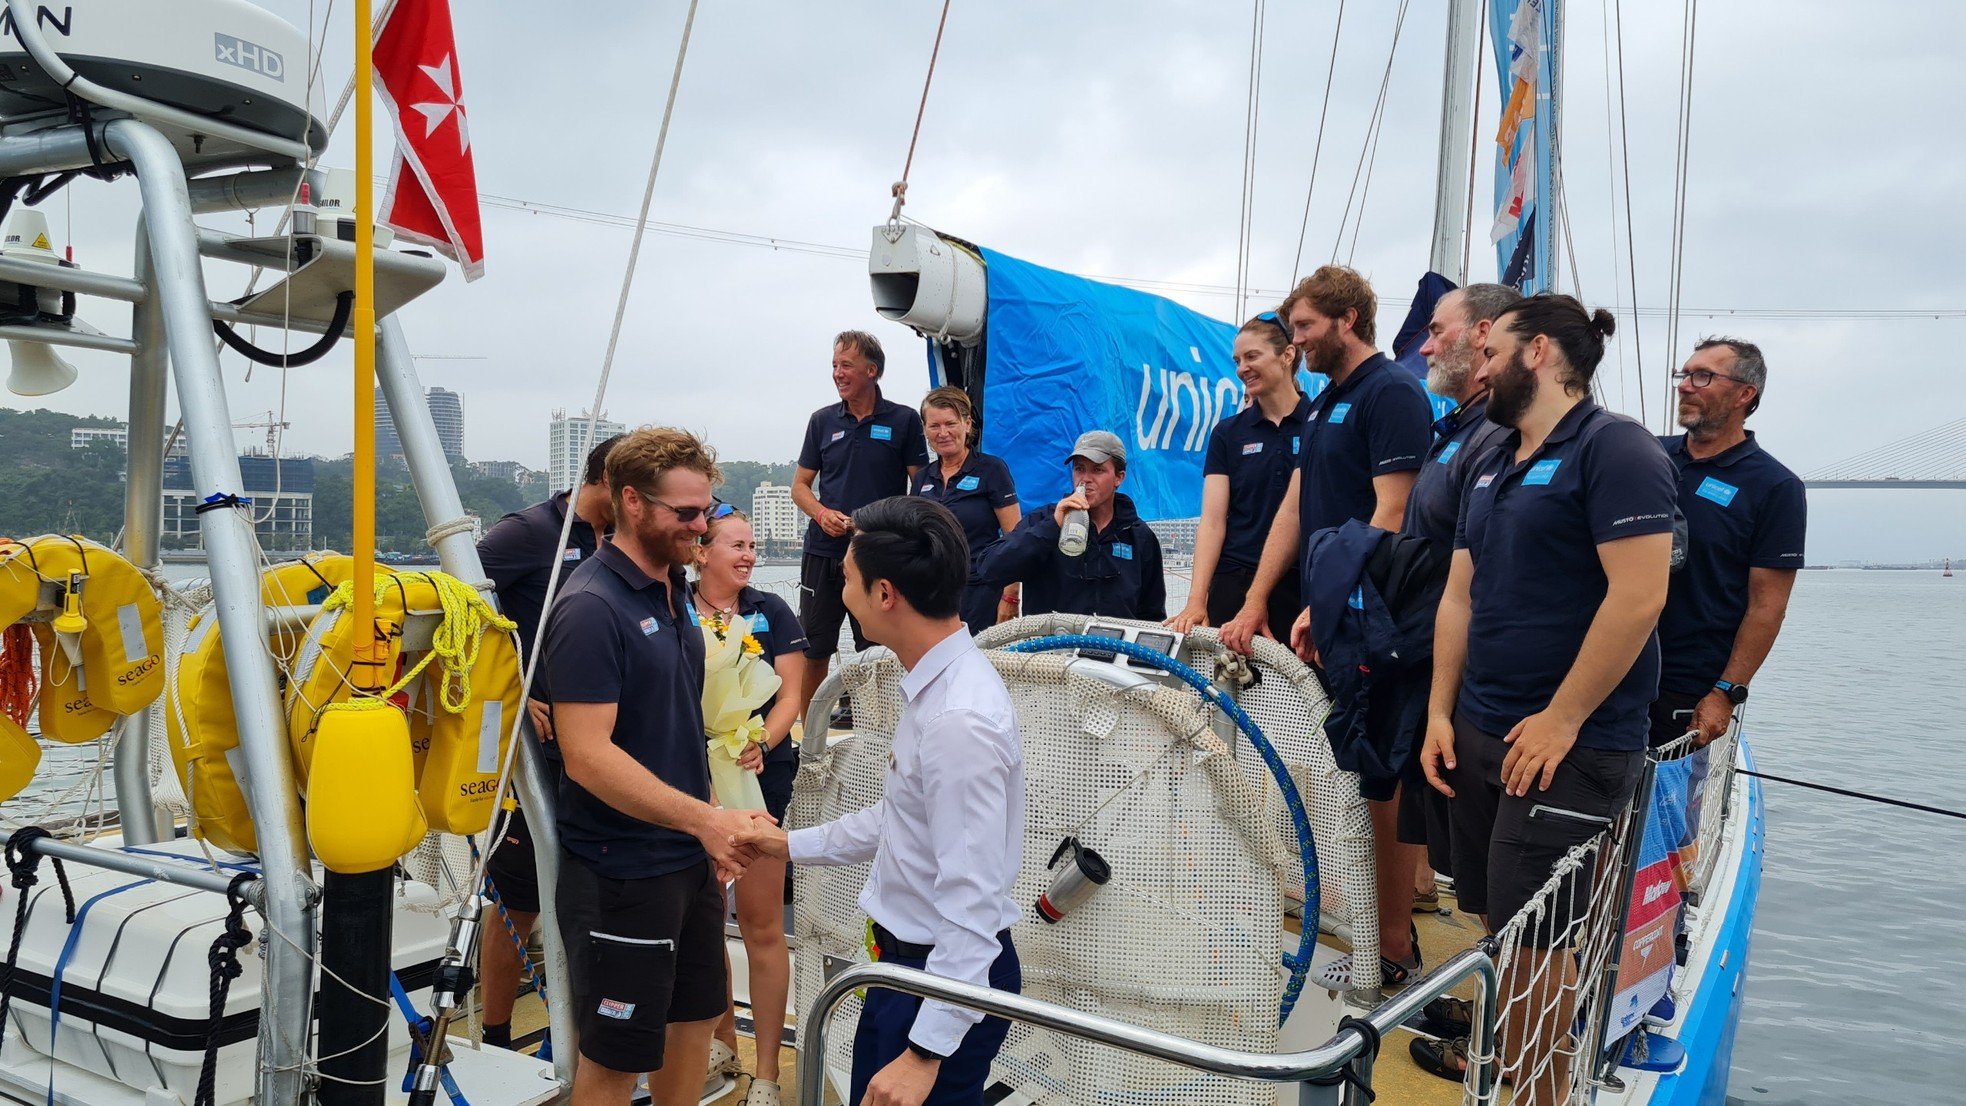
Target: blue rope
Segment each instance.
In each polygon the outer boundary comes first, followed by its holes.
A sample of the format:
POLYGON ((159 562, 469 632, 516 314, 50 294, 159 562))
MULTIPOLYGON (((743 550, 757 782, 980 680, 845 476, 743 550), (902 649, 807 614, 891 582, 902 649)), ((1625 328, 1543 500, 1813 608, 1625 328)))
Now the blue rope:
MULTIPOLYGON (((543 1006, 550 1010, 550 1003, 544 974, 538 970, 531 959, 524 940, 520 935, 506 908, 488 870, 483 881, 485 891, 515 948, 527 976, 533 983, 543 1006)), ((536 1051, 537 1058, 550 1061, 554 1058, 550 1026, 542 1035, 540 1046, 536 1051)), ((474 837, 466 836, 474 863, 479 859, 479 850, 474 837)))
MULTIPOLYGON (((402 1089, 406 1094, 413 1089, 415 1070, 422 1062, 422 1051, 415 1043, 416 1036, 429 1034, 434 1026, 432 1020, 418 1013, 396 973, 392 971, 390 975, 390 990, 399 1010, 412 1031, 412 1051, 410 1069, 405 1075, 402 1089)), ((440 1083, 454 1106, 470 1106, 447 1066, 442 1064, 439 1068, 440 1083)), ((439 1047, 440 1042, 430 1041, 433 1048, 439 1047)))
MULTIPOLYGON (((87 900, 78 908, 61 951, 53 967, 49 998, 50 1030, 48 1053, 50 1057, 57 1055, 55 1046, 60 1024, 62 983, 65 970, 77 947, 86 917, 94 906, 103 899, 154 882, 146 877, 98 893, 87 900)), ((47 1106, 55 1106, 54 1068, 51 1063, 49 1084, 47 1091, 47 1106)))
POLYGON ((1130 642, 1082 634, 1064 634, 1018 642, 1008 647, 1009 652, 1031 653, 1078 649, 1091 649, 1117 654, 1164 670, 1195 689, 1205 701, 1222 710, 1250 740, 1276 780, 1290 814, 1304 868, 1305 914, 1297 953, 1282 955, 1282 963, 1290 972, 1281 1000, 1279 1022, 1287 1021, 1301 993, 1313 955, 1318 929, 1316 919, 1321 893, 1318 858, 1304 803, 1285 765, 1265 735, 1240 705, 1195 669, 1163 653, 1130 642))

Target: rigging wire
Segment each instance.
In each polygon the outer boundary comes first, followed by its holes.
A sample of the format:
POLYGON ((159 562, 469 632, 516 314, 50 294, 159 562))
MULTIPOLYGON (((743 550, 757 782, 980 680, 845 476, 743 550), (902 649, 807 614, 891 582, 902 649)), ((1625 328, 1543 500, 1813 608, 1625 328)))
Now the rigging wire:
MULTIPOLYGON (((641 201, 610 332, 587 425, 586 440, 590 448, 594 442, 630 298, 653 197, 670 128, 699 0, 691 0, 683 27, 671 81, 641 201)), ((524 710, 516 712, 495 790, 500 810, 494 831, 490 833, 466 887, 482 887, 490 860, 504 841, 511 812, 503 809, 502 799, 510 786, 514 760, 526 739, 523 728, 528 716, 524 710)), ((529 701, 542 651, 533 649, 526 659, 520 701, 529 701)), ((562 523, 554 558, 556 565, 569 543, 572 524, 579 512, 568 510, 562 523)), ((540 610, 550 611, 559 591, 560 573, 550 573, 540 610)))
POLYGON ((905 198, 914 157, 944 31, 952 0, 944 0, 929 61, 916 117, 901 177, 892 187, 891 191, 894 201, 889 220, 890 230, 897 230, 901 211, 905 198))
MULTIPOLYGON (((1630 175, 1629 136, 1622 27, 1622 0, 1612 0, 1616 38, 1619 139, 1622 158, 1622 170, 1626 232, 1626 264, 1635 320, 1639 315, 1636 270, 1636 241, 1633 228, 1630 175)), ((1642 328, 1635 325, 1631 328, 1634 354, 1634 371, 1640 403, 1639 419, 1642 425, 1648 421, 1646 410, 1646 389, 1642 348, 1642 328)))
MULTIPOLYGON (((1474 233, 1473 214, 1475 207, 1474 197, 1480 142, 1480 115, 1484 81, 1483 77, 1490 50, 1486 43, 1477 51, 1474 96, 1469 135, 1470 150, 1467 193, 1463 226, 1463 246, 1460 270, 1461 283, 1465 285, 1470 274, 1472 245, 1474 233)), ((1484 38, 1489 36, 1489 0, 1483 0, 1478 23, 1484 38)))
POLYGON ((1302 256, 1321 155, 1322 143, 1328 118, 1335 67, 1345 10, 1345 0, 1340 0, 1337 11, 1318 126, 1300 230, 1292 267, 1291 285, 1295 286, 1301 274, 1302 256))
POLYGON ((1332 255, 1332 263, 1336 263, 1340 245, 1343 241, 1345 223, 1351 212, 1353 193, 1358 195, 1358 218, 1353 222, 1351 251, 1347 257, 1347 266, 1355 255, 1358 234, 1363 222, 1366 199, 1369 193, 1379 140, 1384 131, 1384 120, 1390 80, 1408 6, 1408 0, 1401 0, 1385 69, 1368 127, 1367 141, 1362 147, 1360 165, 1356 169, 1332 255), (1363 175, 1363 191, 1359 191, 1361 170, 1363 175))
POLYGON ((1246 107, 1241 207, 1239 212, 1235 318, 1238 322, 1247 315, 1250 260, 1253 249, 1253 217, 1254 175, 1258 130, 1265 0, 1253 0, 1247 103, 1246 107))
MULTIPOLYGON (((1605 92, 1607 182, 1610 193, 1610 203, 1607 208, 1610 231, 1614 301, 1614 314, 1623 315, 1624 285, 1616 278, 1622 267, 1620 259, 1617 215, 1618 193, 1614 157, 1610 42, 1611 26, 1609 3, 1600 3, 1600 24, 1603 53, 1605 92)), ((1620 410, 1629 407, 1629 396, 1625 353, 1626 335, 1623 331, 1634 328, 1626 327, 1613 337, 1619 366, 1620 410)))
MULTIPOLYGON (((1671 262, 1668 299, 1671 312, 1668 319, 1668 362, 1678 355, 1679 309, 1683 287, 1684 269, 1683 265, 1690 149, 1695 48, 1698 0, 1685 0, 1674 176, 1673 214, 1671 236, 1671 262)), ((1670 429, 1670 412, 1674 405, 1671 398, 1672 384, 1669 375, 1666 379, 1667 395, 1662 411, 1666 429, 1670 429)))

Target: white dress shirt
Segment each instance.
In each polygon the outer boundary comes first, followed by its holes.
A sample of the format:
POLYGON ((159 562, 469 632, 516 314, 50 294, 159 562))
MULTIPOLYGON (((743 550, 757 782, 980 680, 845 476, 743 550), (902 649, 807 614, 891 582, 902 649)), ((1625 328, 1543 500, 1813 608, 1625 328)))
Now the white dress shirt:
MULTIPOLYGON (((961 627, 928 651, 900 683, 904 701, 894 738, 883 798, 872 806, 823 825, 794 831, 789 837, 790 858, 796 864, 837 865, 875 861, 859 900, 867 915, 902 941, 935 946, 925 968, 934 974, 988 986, 990 968, 1001 952, 997 934, 1010 927, 1020 913, 1009 895, 1020 865, 1025 801, 1020 739, 1014 707, 1000 676, 961 627)), ((924 1049, 947 1057, 983 1014, 937 1002, 924 1002, 909 1037, 924 1049)))

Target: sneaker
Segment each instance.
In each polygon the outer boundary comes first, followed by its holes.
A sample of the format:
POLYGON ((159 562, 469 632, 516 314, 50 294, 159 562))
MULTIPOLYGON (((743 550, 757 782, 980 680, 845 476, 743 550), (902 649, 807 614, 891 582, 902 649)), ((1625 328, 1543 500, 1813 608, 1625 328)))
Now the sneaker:
POLYGON ((740 1057, 732 1047, 719 1039, 712 1038, 707 1076, 714 1081, 726 1076, 734 1077, 743 1074, 740 1057))
POLYGON ((1423 891, 1416 891, 1413 902, 1412 911, 1419 914, 1431 914, 1436 913, 1440 910, 1441 898, 1438 888, 1430 887, 1423 891))
POLYGON ((741 1106, 781 1106, 781 1090, 777 1082, 753 1078, 741 1106))

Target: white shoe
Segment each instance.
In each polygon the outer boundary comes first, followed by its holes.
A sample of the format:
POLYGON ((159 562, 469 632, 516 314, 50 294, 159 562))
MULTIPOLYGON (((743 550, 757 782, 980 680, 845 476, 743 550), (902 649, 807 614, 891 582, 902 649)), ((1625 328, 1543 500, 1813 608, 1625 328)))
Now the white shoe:
POLYGON ((753 1078, 742 1106, 781 1106, 781 1090, 776 1082, 753 1078))
POLYGON ((740 1057, 732 1047, 721 1040, 713 1037, 711 1042, 707 1075, 713 1080, 726 1076, 734 1077, 743 1073, 740 1057))

